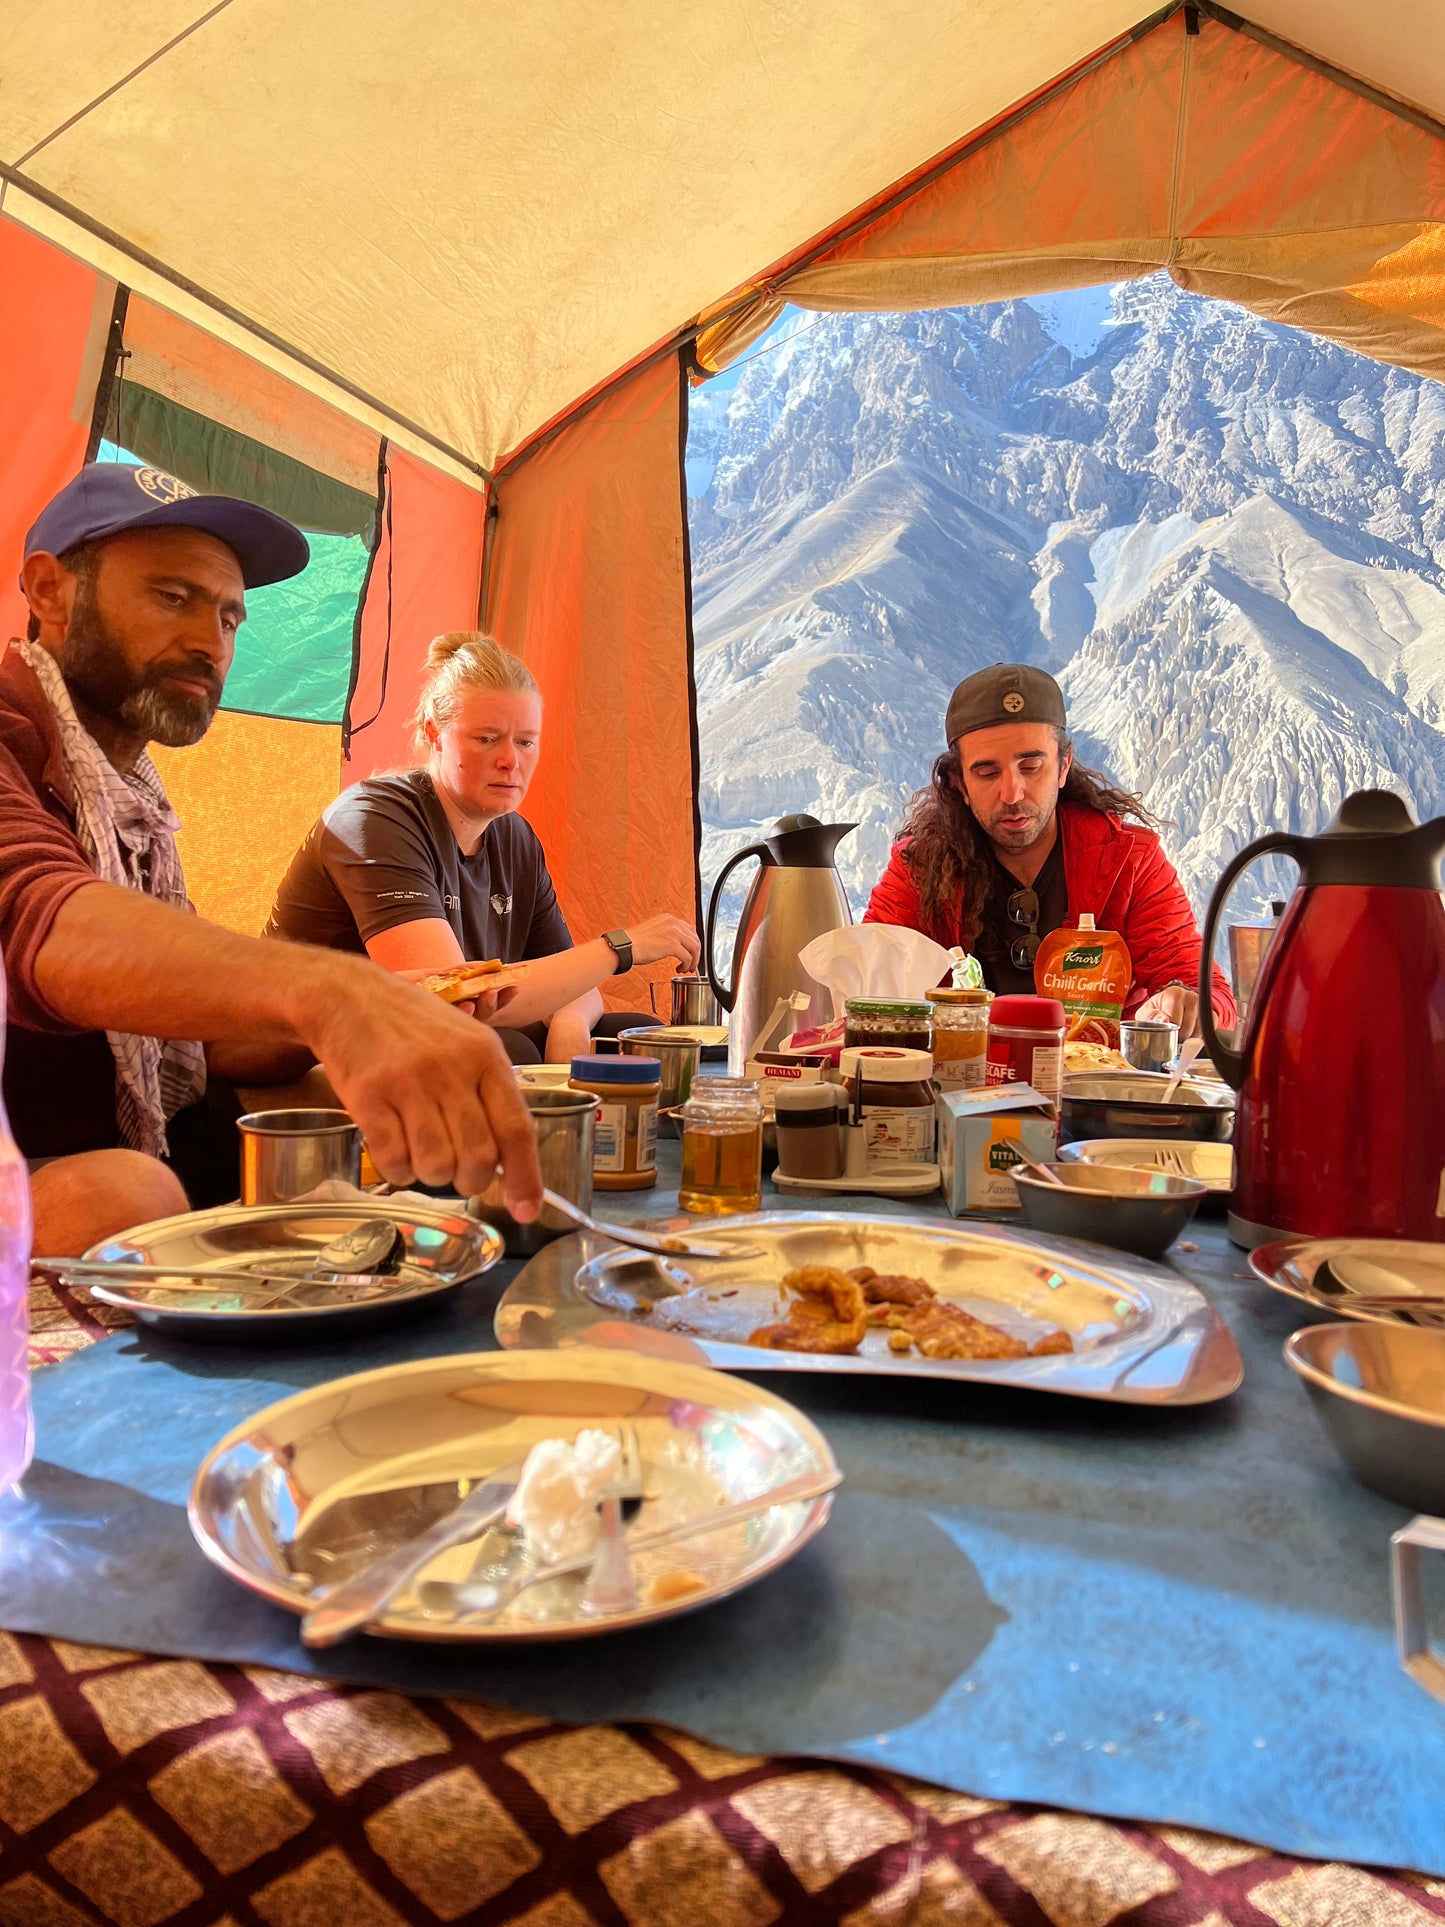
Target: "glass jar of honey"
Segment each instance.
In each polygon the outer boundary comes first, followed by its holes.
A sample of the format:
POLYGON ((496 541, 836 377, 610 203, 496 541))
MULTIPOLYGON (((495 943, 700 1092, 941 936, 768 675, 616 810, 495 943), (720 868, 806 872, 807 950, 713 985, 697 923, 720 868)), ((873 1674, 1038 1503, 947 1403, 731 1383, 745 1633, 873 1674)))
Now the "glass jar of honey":
POLYGON ((985 989, 958 989, 942 988, 925 993, 933 1009, 933 1079, 939 1091, 979 1088, 985 1084, 988 1022, 992 993, 985 989))
POLYGON ((695 1077, 688 1102, 682 1108, 682 1173, 678 1199, 683 1209, 700 1214, 726 1214, 759 1210, 761 1203, 761 1165, 764 1114, 756 1080, 719 1075, 695 1077))
POLYGON ((928 1001, 883 1000, 852 998, 845 1000, 845 1048, 870 1048, 907 1049, 931 1052, 932 1006, 928 1001))

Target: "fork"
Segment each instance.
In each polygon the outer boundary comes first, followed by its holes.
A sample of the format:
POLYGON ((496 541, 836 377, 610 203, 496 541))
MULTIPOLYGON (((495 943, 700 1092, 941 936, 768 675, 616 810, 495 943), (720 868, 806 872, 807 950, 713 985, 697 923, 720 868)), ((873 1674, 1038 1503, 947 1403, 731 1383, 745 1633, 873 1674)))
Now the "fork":
POLYGON ((641 1501, 643 1486, 642 1460, 635 1427, 629 1424, 618 1429, 620 1468, 601 1504, 601 1526, 598 1547, 580 1599, 580 1610, 591 1617, 634 1610, 638 1600, 632 1576, 624 1530, 623 1501, 641 1501))

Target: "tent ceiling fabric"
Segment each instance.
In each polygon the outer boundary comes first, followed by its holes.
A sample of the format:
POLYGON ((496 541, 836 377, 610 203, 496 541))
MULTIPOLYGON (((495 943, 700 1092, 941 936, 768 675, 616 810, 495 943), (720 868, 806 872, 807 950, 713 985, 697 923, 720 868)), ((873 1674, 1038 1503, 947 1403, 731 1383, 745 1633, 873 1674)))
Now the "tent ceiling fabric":
MULTIPOLYGON (((25 176, 485 464, 496 458, 716 298, 1133 25, 1140 0, 889 0, 718 1, 701 28, 689 11, 638 0, 587 10, 568 0, 472 9, 432 0, 397 9, 378 0, 236 0, 24 162, 25 176)), ((151 0, 95 41, 75 0, 54 9, 29 9, 21 47, 8 37, 0 105, 0 158, 13 163, 186 23, 177 8, 151 0)), ((12 188, 3 210, 29 222, 34 206, 12 188)), ((78 232, 62 241, 94 260, 98 249, 78 232)))
MULTIPOLYGON (((638 0, 592 10, 561 0, 508 9, 423 0, 403 9, 369 0, 134 0, 121 12, 56 0, 50 6, 11 9, 0 72, 0 156, 28 179, 461 451, 489 466, 648 347, 1136 24, 1142 0, 773 0, 717 0, 701 34, 686 10, 638 0)), ((1445 39, 1437 0, 1249 0, 1252 19, 1304 49, 1445 118, 1445 39)), ((275 367, 286 365, 235 322, 215 315, 11 184, 2 210, 275 367)), ((292 377, 426 456, 427 448, 293 367, 292 377)))

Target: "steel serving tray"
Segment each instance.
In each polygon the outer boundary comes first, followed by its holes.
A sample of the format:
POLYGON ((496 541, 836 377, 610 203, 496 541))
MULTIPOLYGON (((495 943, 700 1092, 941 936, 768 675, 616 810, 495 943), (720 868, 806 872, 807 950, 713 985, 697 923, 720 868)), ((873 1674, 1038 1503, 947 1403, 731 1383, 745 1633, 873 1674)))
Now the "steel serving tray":
MULTIPOLYGON (((210 1452, 195 1477, 188 1510, 192 1530, 206 1555, 239 1584, 300 1615, 314 1590, 334 1584, 436 1521, 479 1483, 545 1438, 572 1438, 585 1427, 635 1426, 643 1460, 644 1499, 630 1531, 647 1532, 681 1522, 718 1503, 747 1499, 801 1475, 835 1469, 832 1453, 819 1428, 779 1396, 731 1375, 621 1351, 576 1348, 565 1355, 486 1353, 428 1359, 339 1379, 272 1404, 235 1429, 210 1452)), ((397 1598, 375 1630, 406 1638, 484 1643, 581 1637, 658 1620, 723 1598, 781 1566, 823 1527, 831 1510, 832 1497, 794 1503, 637 1557, 633 1571, 642 1603, 632 1612, 588 1619, 577 1608, 586 1573, 548 1581, 520 1594, 493 1622, 477 1623, 436 1607, 436 1583, 456 1585, 511 1541, 501 1532, 438 1555, 397 1598), (650 1585, 680 1571, 698 1576, 704 1585, 682 1597, 648 1601, 650 1585)))
POLYGON ((1437 1308, 1357 1308, 1351 1301, 1360 1296, 1413 1296, 1445 1300, 1445 1244, 1398 1239, 1281 1239, 1260 1246, 1248 1255, 1251 1269, 1265 1284, 1331 1316, 1395 1323, 1445 1323, 1445 1314, 1437 1308))
POLYGON ((729 1370, 943 1378, 999 1383, 1075 1396, 1143 1404, 1197 1404, 1228 1396, 1242 1381, 1242 1360, 1228 1328, 1194 1285, 1165 1266, 1076 1241, 989 1227, 870 1218, 850 1213, 787 1213, 741 1217, 709 1225, 710 1237, 762 1246, 761 1259, 695 1262, 655 1258, 586 1233, 556 1241, 532 1259, 505 1292, 496 1311, 496 1337, 509 1351, 642 1341, 644 1333, 689 1341, 708 1364, 729 1370), (854 1356, 775 1351, 748 1345, 746 1333, 782 1315, 779 1281, 786 1271, 807 1264, 861 1265, 923 1277, 941 1296, 1027 1339, 1061 1326, 1074 1339, 1074 1352, 1010 1360, 948 1360, 890 1353, 883 1329, 870 1330, 854 1356))
POLYGON ((420 1210, 390 1198, 337 1202, 222 1207, 144 1224, 90 1248, 86 1258, 175 1265, 177 1280, 185 1280, 187 1264, 228 1264, 242 1275, 249 1268, 302 1272, 320 1247, 356 1225, 379 1218, 395 1222, 405 1238, 405 1251, 387 1288, 376 1296, 359 1297, 324 1283, 302 1285, 285 1304, 269 1309, 245 1305, 240 1286, 232 1292, 219 1282, 214 1293, 167 1293, 164 1283, 126 1289, 123 1282, 89 1282, 93 1296, 128 1310, 141 1324, 186 1339, 251 1345, 327 1339, 378 1329, 401 1321, 493 1267, 504 1253, 501 1233, 455 1209, 420 1210))

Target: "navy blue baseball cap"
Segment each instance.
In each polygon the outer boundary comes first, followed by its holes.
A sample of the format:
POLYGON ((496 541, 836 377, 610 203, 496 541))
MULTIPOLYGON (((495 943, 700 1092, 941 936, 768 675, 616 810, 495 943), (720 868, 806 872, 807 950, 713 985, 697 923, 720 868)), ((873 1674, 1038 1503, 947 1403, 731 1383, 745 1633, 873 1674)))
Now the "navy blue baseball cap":
POLYGON ((127 531, 160 527, 182 527, 200 530, 225 543, 238 558, 245 587, 249 589, 293 577, 306 568, 311 552, 304 533, 275 512, 235 498, 201 493, 160 468, 122 463, 89 464, 49 502, 25 537, 24 558, 38 551, 58 556, 80 543, 100 541, 127 531))

